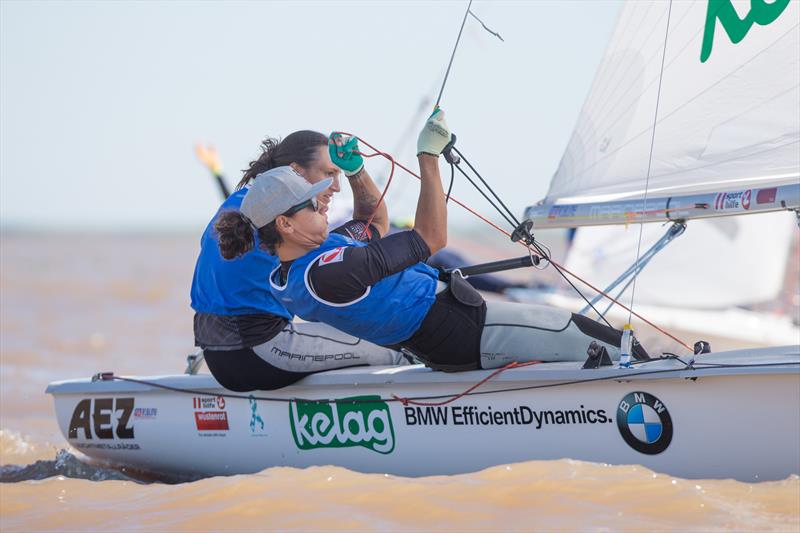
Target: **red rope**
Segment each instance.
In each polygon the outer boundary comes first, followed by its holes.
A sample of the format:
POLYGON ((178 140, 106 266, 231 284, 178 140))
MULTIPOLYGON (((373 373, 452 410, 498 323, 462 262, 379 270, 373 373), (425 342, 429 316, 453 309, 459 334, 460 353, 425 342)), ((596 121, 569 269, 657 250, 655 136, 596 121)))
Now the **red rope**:
POLYGON ((680 344, 692 353, 693 349, 686 343, 642 316, 634 311, 611 296, 599 289, 580 277, 554 261, 548 260, 563 271, 614 303, 638 318, 659 332, 680 344))
POLYGON ((531 361, 529 362, 513 362, 496 370, 486 377, 462 392, 455 395, 448 399, 438 402, 427 402, 412 400, 408 398, 402 397, 392 394, 392 397, 401 403, 405 406, 411 405, 422 406, 443 406, 453 402, 467 395, 498 375, 503 372, 509 369, 533 365, 542 363, 539 361, 531 361))
POLYGON ((364 157, 370 158, 371 157, 382 156, 389 160, 391 164, 391 168, 389 177, 382 193, 372 213, 366 223, 362 236, 363 238, 363 233, 369 231, 369 227, 376 215, 377 211, 381 204, 383 202, 393 178, 395 170, 395 162, 393 158, 389 153, 377 152, 373 154, 366 154, 359 152, 358 153, 364 157))
MULTIPOLYGON (((561 270, 628 312, 659 332, 680 344, 692 353, 693 349, 688 344, 631 309, 611 296, 590 283, 576 274, 570 271, 558 263, 548 258, 547 260, 561 270)), ((388 158, 392 163, 392 172, 381 197, 376 207, 379 206, 387 191, 393 175, 395 165, 421 181, 421 177, 401 163, 397 162, 389 155, 379 150, 363 139, 359 137, 359 141, 377 153, 365 157, 373 157, 377 155, 382 155, 388 158)), ((451 196, 450 200, 457 204, 506 236, 510 238, 511 234, 501 228, 466 205, 455 198, 451 196)), ((529 246, 519 240, 519 244, 524 247, 531 253, 529 246)), ((335 132, 347 135, 352 135, 344 132, 335 132)), ((369 221, 372 221, 373 214, 369 221)))
MULTIPOLYGON (((378 209, 383 202, 394 176, 396 163, 393 157, 388 153, 380 151, 362 139, 356 136, 357 139, 362 142, 375 152, 371 154, 367 154, 359 151, 353 153, 369 158, 381 156, 389 160, 391 168, 389 177, 382 193, 372 213, 366 222, 365 226, 359 238, 360 241, 364 234, 370 231, 369 227, 377 213, 378 209)), ((332 134, 338 134, 352 136, 352 134, 345 132, 334 132, 332 134)))

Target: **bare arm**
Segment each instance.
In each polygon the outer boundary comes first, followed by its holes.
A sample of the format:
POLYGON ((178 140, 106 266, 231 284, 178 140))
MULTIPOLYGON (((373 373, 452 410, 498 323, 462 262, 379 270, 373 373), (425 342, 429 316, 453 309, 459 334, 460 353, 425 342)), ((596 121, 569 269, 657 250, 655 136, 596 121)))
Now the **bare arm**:
POLYGON ((431 255, 447 245, 447 214, 443 188, 441 181, 437 157, 422 152, 418 157, 421 176, 421 187, 416 212, 414 228, 429 247, 431 255))
POLYGON ((388 210, 384 201, 375 209, 381 194, 378 188, 364 167, 360 171, 348 178, 353 194, 354 206, 353 219, 367 221, 373 215, 372 223, 378 230, 381 236, 386 235, 389 228, 389 223, 388 210))

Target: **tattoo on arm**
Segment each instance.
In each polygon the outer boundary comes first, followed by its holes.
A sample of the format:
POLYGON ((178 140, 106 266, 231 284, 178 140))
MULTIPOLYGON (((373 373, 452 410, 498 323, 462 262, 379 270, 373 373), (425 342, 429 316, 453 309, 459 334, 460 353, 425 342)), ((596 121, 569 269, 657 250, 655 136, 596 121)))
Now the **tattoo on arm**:
POLYGON ((353 218, 358 220, 365 219, 371 216, 377 206, 378 198, 366 187, 364 183, 360 178, 363 172, 363 168, 359 173, 349 177, 349 181, 354 197, 354 207, 353 218))

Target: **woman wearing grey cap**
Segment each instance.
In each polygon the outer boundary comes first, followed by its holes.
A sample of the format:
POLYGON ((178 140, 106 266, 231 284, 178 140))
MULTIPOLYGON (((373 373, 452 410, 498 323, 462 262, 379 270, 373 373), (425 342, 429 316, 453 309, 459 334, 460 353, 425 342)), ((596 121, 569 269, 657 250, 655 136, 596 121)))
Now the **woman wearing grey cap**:
MULTIPOLYGON (((621 332, 582 316, 551 307, 494 301, 487 303, 460 275, 453 276, 448 286, 438 280, 438 272, 423 262, 433 253, 445 246, 447 238, 447 218, 445 198, 438 169, 438 157, 452 138, 442 111, 436 108, 419 135, 418 149, 421 183, 414 228, 384 237, 365 231, 355 235, 340 231, 328 234, 325 214, 313 200, 316 188, 290 172, 275 169, 258 176, 242 205, 242 212, 256 228, 264 246, 278 255, 282 263, 269 277, 272 294, 292 312, 307 320, 324 322, 350 334, 382 346, 401 347, 415 354, 433 368, 449 371, 497 368, 513 361, 585 360, 588 345, 595 340, 613 355, 618 354, 621 332)), ((224 239, 230 244, 224 255, 231 258, 253 246, 228 233, 224 239)), ((636 348, 636 356, 647 357, 643 349, 636 348)))
MULTIPOLYGON (((315 199, 321 211, 326 212, 332 195, 339 191, 338 174, 344 169, 353 191, 355 208, 361 212, 372 212, 377 202, 377 189, 366 171, 358 167, 355 159, 332 161, 328 148, 328 138, 320 133, 305 130, 292 133, 281 141, 266 139, 262 144, 262 155, 250 164, 236 190, 223 204, 204 232, 191 290, 191 304, 195 311, 194 322, 195 343, 203 348, 205 359, 213 375, 224 387, 238 391, 278 388, 292 383, 313 372, 356 365, 391 365, 405 361, 399 353, 345 334, 325 324, 292 323, 293 315, 269 293, 267 276, 278 264, 278 259, 257 246, 234 262, 222 259, 219 235, 212 225, 219 220, 223 235, 230 230, 242 238, 254 238, 250 224, 241 225, 238 211, 259 174, 277 167, 290 168, 307 186, 314 186, 315 199)), ((387 219, 385 209, 375 215, 376 224, 383 227, 387 219)))

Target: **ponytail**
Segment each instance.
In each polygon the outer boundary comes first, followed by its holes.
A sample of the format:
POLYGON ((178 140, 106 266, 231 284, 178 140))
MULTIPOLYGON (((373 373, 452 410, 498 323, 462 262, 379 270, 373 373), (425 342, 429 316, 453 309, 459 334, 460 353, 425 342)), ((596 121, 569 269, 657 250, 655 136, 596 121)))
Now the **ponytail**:
POLYGON ((248 219, 240 212, 233 210, 221 212, 214 225, 214 229, 218 236, 218 244, 220 252, 223 258, 230 260, 241 256, 253 249, 254 245, 254 240, 253 229, 248 219))
MULTIPOLYGON (((251 251, 255 245, 255 240, 253 234, 253 227, 248 219, 240 211, 229 210, 221 213, 215 222, 214 227, 218 237, 218 246, 223 259, 230 260, 237 258, 251 251)), ((260 241, 260 247, 267 250, 272 255, 276 255, 277 246, 284 241, 277 230, 275 220, 263 227, 256 230, 260 241)))
POLYGON ((235 188, 239 190, 259 174, 280 166, 287 166, 294 163, 303 168, 307 168, 317 160, 319 146, 327 146, 328 140, 326 136, 318 132, 307 130, 301 130, 292 133, 282 140, 267 138, 261 142, 262 153, 259 158, 249 163, 249 167, 245 170, 242 178, 235 188))

